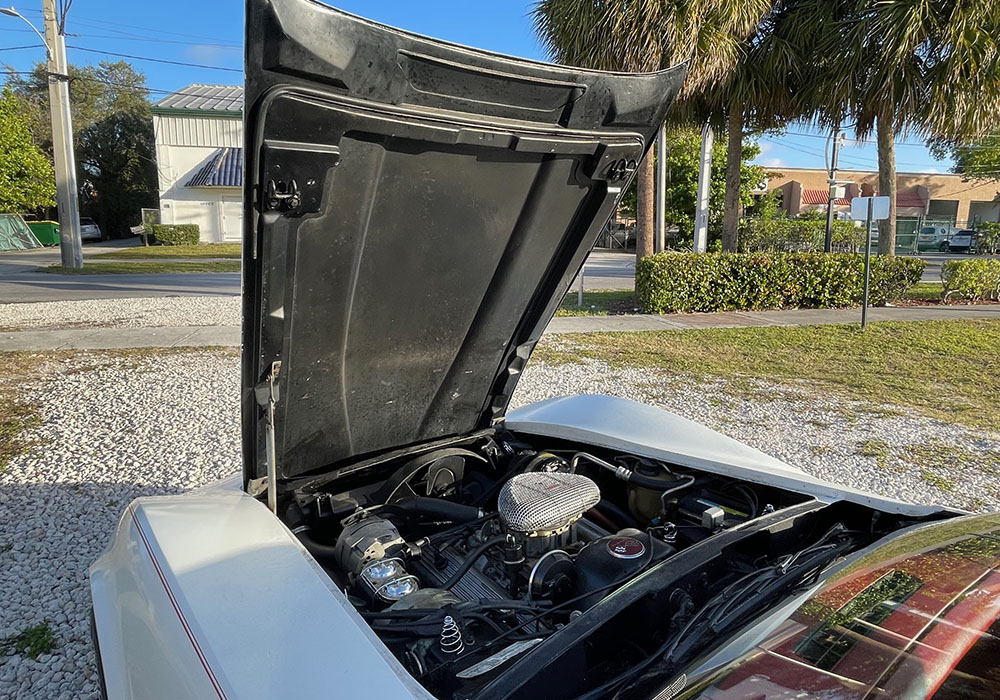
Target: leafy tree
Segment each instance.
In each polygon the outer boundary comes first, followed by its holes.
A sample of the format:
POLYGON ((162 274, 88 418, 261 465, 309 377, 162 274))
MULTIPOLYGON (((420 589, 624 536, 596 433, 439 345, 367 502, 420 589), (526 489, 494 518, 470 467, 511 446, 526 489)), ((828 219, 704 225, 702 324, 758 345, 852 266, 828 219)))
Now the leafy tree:
MULTIPOLYGON (((97 66, 69 66, 70 83, 69 87, 82 214, 96 219, 105 233, 112 235, 125 234, 127 226, 139 223, 140 208, 156 206, 158 186, 151 112, 144 76, 125 61, 104 61, 97 66)), ((37 64, 28 76, 14 76, 8 83, 28 114, 35 143, 51 154, 51 128, 49 114, 47 71, 43 64, 37 64)))
POLYGON ((995 1, 938 0, 932 4, 918 0, 873 3, 869 0, 786 0, 786 8, 774 30, 776 42, 786 47, 785 54, 799 56, 799 65, 785 65, 785 70, 801 74, 799 100, 814 110, 819 123, 830 125, 849 119, 860 137, 876 133, 879 163, 879 194, 890 196, 890 218, 880 223, 879 253, 893 255, 895 244, 895 137, 901 133, 917 133, 933 140, 952 141, 975 138, 1000 125, 1000 65, 995 37, 1000 36, 1000 12, 995 1))
MULTIPOLYGON (((677 227, 679 241, 683 244, 690 244, 693 238, 695 213, 697 200, 697 185, 700 163, 701 136, 699 130, 692 128, 674 128, 668 134, 666 160, 668 179, 665 195, 667 225, 677 227)), ((726 179, 728 147, 720 141, 713 146, 709 201, 709 229, 711 239, 719 238, 725 209, 726 179)), ((740 155, 740 183, 738 205, 745 207, 753 203, 752 193, 756 185, 764 179, 766 172, 764 168, 750 163, 761 152, 756 142, 747 141, 742 144, 740 155)))
POLYGON ((54 174, 52 166, 41 149, 33 144, 27 115, 22 111, 21 104, 11 90, 5 87, 0 95, 0 212, 23 212, 51 205, 55 192, 54 174))
MULTIPOLYGON (((540 0, 533 8, 535 28, 552 58, 562 63, 606 70, 651 71, 689 60, 687 78, 681 92, 682 106, 674 110, 674 120, 689 118, 683 106, 685 99, 699 93, 706 84, 722 79, 740 57, 742 40, 752 32, 771 4, 769 0, 745 0, 741 2, 720 2, 716 0, 680 0, 672 2, 632 2, 628 0, 540 0)), ((649 256, 653 250, 653 197, 654 185, 653 158, 647 156, 640 165, 637 180, 637 257, 649 256)))
POLYGON ((962 141, 952 144, 934 144, 932 151, 935 157, 942 158, 950 155, 955 161, 951 171, 962 175, 964 181, 994 181, 1000 178, 1000 134, 991 134, 970 142, 962 141))

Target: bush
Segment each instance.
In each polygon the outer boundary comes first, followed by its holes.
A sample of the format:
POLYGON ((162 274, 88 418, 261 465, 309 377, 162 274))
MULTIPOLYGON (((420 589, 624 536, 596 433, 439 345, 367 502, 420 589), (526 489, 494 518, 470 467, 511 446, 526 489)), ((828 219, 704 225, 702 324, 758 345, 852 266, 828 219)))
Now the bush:
POLYGON ((200 230, 198 224, 167 225, 169 224, 149 224, 148 228, 156 243, 167 245, 193 245, 200 243, 200 230))
POLYGON ((943 262, 942 271, 943 295, 945 299, 955 298, 973 301, 990 300, 1000 300, 1000 259, 971 259, 969 260, 950 260, 943 262))
MULTIPOLYGON (((790 308, 828 308, 860 305, 863 294, 863 256, 843 253, 747 253, 727 254, 660 253, 640 260, 636 269, 636 299, 645 313, 696 312, 790 308)), ((921 259, 907 257, 871 256, 870 303, 878 305, 897 300, 920 279, 925 264, 921 259)))

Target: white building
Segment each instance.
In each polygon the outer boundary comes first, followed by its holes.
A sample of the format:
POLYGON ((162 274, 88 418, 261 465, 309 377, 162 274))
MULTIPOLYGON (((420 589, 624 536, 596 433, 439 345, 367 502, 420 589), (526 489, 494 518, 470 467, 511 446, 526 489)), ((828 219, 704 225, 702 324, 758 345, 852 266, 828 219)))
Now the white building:
POLYGON ((159 183, 160 219, 163 224, 199 224, 202 242, 239 242, 241 237, 243 166, 242 87, 233 86, 194 84, 166 97, 152 106, 159 183))

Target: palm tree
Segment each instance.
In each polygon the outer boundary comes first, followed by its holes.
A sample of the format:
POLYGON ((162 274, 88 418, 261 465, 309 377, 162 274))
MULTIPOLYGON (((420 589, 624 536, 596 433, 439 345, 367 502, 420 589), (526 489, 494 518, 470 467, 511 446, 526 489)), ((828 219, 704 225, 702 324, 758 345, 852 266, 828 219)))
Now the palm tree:
POLYGON ((974 138, 1000 123, 1000 51, 996 37, 1000 35, 1000 6, 994 1, 937 0, 933 4, 917 0, 790 0, 784 23, 775 28, 776 40, 794 47, 804 58, 804 78, 798 100, 814 109, 817 123, 835 125, 845 118, 852 120, 856 134, 862 139, 876 133, 879 168, 879 194, 890 196, 890 218, 880 223, 879 253, 894 255, 896 234, 896 182, 894 141, 899 133, 912 132, 937 140, 974 138))
MULTIPOLYGON (((640 3, 627 0, 539 0, 533 10, 535 28, 552 59, 562 63, 597 69, 623 71, 650 71, 689 61, 688 76, 680 95, 681 102, 697 95, 709 84, 721 81, 739 58, 742 40, 752 32, 770 5, 769 0, 748 0, 741 2, 718 0, 648 0, 640 3)), ((652 155, 648 155, 639 167, 637 189, 637 258, 653 253, 653 215, 654 167, 652 155)))
POLYGON ((727 156, 722 241, 722 250, 732 252, 738 250, 738 230, 740 215, 741 165, 744 135, 747 130, 759 131, 778 128, 788 122, 803 116, 804 107, 797 99, 801 57, 787 52, 792 48, 787 44, 774 42, 774 26, 780 21, 787 2, 776 2, 762 19, 755 31, 744 43, 740 59, 721 83, 703 88, 708 110, 717 115, 716 120, 720 122, 725 114, 727 138, 727 156))

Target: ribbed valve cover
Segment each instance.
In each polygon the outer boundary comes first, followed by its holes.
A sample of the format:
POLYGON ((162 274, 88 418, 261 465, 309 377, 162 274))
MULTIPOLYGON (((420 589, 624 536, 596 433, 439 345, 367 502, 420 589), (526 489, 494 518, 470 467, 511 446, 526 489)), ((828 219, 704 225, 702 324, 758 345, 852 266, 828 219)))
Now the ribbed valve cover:
POLYGON ((498 510, 502 522, 511 531, 529 534, 543 534, 557 532, 567 527, 598 503, 601 496, 598 486, 590 479, 584 476, 571 473, 551 472, 529 472, 513 476, 503 485, 498 497, 498 510))

